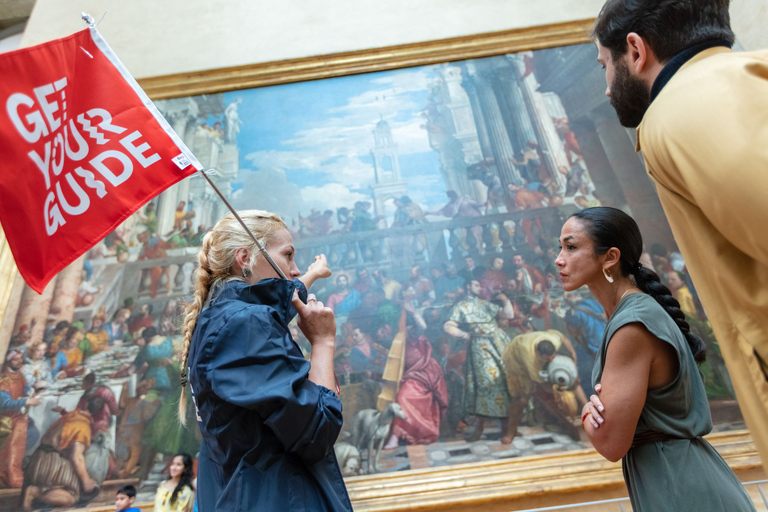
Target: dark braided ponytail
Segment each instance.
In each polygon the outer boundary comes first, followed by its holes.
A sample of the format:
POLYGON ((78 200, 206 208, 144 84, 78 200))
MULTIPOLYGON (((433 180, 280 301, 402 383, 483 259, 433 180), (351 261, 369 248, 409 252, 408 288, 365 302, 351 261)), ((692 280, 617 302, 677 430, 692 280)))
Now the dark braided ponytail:
POLYGON ((681 309, 678 300, 673 297, 670 290, 660 282, 659 276, 653 271, 641 265, 632 275, 638 288, 652 297, 658 302, 673 319, 685 337, 696 362, 701 363, 705 361, 706 357, 706 345, 699 337, 690 331, 690 327, 685 319, 685 315, 681 309))
POLYGON ((618 248, 621 254, 619 264, 623 276, 632 276, 638 288, 656 300, 675 322, 685 338, 696 362, 701 364, 706 358, 706 345, 699 337, 692 333, 678 302, 672 295, 669 289, 661 283, 658 274, 638 263, 642 252, 642 238, 636 222, 628 215, 619 209, 607 207, 596 207, 582 210, 572 215, 584 224, 584 228, 594 243, 595 253, 599 255, 605 254, 612 247, 618 248))

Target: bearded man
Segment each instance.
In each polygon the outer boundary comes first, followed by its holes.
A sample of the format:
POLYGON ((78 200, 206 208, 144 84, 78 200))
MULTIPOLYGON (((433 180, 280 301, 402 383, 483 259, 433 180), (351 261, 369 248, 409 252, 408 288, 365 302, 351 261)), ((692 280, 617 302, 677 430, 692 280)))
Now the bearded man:
POLYGON ((768 50, 737 54, 730 49, 735 39, 729 23, 729 0, 680 0, 672 2, 653 0, 608 0, 595 22, 593 37, 598 47, 598 61, 606 69, 607 95, 624 127, 637 127, 638 150, 642 149, 648 173, 655 183, 666 214, 715 333, 745 419, 764 462, 768 462, 768 252, 768 238, 764 234, 768 219, 768 188, 763 184, 768 162, 768 50))

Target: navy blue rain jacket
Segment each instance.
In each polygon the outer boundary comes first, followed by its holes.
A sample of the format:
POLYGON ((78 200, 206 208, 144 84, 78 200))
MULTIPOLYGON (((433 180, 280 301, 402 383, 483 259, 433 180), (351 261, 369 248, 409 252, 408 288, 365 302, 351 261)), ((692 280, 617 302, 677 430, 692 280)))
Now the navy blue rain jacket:
POLYGON ((334 452, 333 447, 342 426, 342 405, 333 392, 308 380, 310 366, 289 334, 288 323, 297 313, 290 302, 295 288, 305 301, 307 290, 299 280, 267 279, 253 286, 234 279, 216 290, 209 306, 200 313, 191 344, 188 362, 188 373, 198 414, 197 418, 203 438, 199 457, 198 480, 198 504, 200 512, 273 511, 352 511, 351 505, 334 452))

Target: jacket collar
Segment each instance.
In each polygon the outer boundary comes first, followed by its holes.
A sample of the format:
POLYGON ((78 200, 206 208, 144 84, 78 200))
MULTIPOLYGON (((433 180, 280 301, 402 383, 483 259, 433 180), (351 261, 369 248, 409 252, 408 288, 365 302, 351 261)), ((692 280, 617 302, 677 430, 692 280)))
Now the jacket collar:
POLYGON ((275 309, 287 324, 296 314, 296 311, 292 304, 293 291, 297 289, 302 300, 306 301, 307 292, 302 282, 297 279, 292 281, 279 278, 268 278, 251 285, 238 279, 233 279, 224 283, 212 294, 211 305, 230 300, 239 300, 247 303, 264 305, 275 309))
POLYGON ((724 39, 711 39, 692 46, 682 51, 670 59, 656 78, 651 89, 651 103, 656 98, 663 88, 682 66, 695 56, 705 50, 716 47, 725 47, 729 48, 733 45, 728 41, 724 39))
MULTIPOLYGON (((703 49, 699 48, 699 51, 687 57, 687 59, 678 66, 674 67, 674 72, 670 67, 671 74, 660 82, 661 72, 654 82, 652 90, 659 81, 658 89, 656 93, 657 96, 663 87, 671 80, 678 71, 683 70, 694 64, 711 56, 722 53, 734 51, 728 47, 722 46, 728 41, 720 40, 716 40, 723 44, 708 47, 703 49)), ((639 126, 636 128, 637 137, 635 151, 642 151, 641 142, 641 135, 645 121, 648 117, 648 113, 654 108, 653 100, 650 106, 639 126)), ((652 99, 657 98, 653 94, 652 99)))

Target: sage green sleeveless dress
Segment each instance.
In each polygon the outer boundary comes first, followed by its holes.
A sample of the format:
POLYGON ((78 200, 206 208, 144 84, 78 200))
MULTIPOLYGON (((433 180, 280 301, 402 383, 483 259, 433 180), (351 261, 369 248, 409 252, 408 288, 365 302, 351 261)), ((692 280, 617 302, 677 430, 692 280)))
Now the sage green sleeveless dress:
POLYGON ((680 371, 673 382, 662 388, 649 391, 636 428, 636 434, 651 431, 667 434, 681 438, 644 444, 631 448, 623 458, 622 468, 634 512, 730 512, 755 511, 754 506, 735 475, 714 448, 701 437, 710 432, 712 428, 710 409, 701 377, 685 338, 673 320, 653 298, 643 292, 625 296, 607 324, 593 370, 592 380, 593 387, 601 381, 607 347, 614 333, 621 327, 630 323, 640 322, 655 336, 673 346, 680 362, 680 371))

